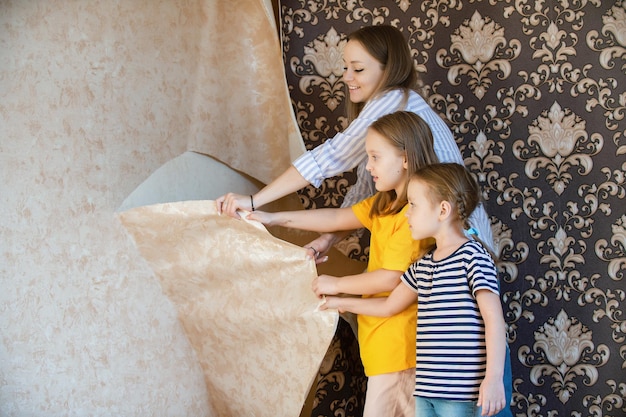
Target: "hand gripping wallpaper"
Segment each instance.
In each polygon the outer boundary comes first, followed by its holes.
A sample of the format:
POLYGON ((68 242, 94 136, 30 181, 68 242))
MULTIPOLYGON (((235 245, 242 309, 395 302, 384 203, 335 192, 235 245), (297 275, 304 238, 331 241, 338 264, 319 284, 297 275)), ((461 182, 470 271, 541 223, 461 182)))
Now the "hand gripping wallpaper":
MULTIPOLYGON (((514 416, 626 416, 626 316, 625 312, 626 224, 626 2, 597 0, 559 1, 520 0, 448 1, 323 1, 286 0, 279 3, 285 68, 292 102, 306 146, 311 149, 347 126, 341 50, 349 33, 364 25, 391 24, 403 30, 424 84, 424 96, 450 125, 468 167, 480 182, 496 241, 504 309, 513 366, 513 396, 511 408, 514 416)), ((362 413, 364 379, 351 333, 339 329, 319 375, 311 416, 356 416, 362 413)), ((298 193, 306 208, 339 206, 356 174, 350 173, 327 180, 320 189, 307 188, 298 193)), ((354 235, 341 242, 340 249, 354 259, 366 259, 367 236, 354 235)))

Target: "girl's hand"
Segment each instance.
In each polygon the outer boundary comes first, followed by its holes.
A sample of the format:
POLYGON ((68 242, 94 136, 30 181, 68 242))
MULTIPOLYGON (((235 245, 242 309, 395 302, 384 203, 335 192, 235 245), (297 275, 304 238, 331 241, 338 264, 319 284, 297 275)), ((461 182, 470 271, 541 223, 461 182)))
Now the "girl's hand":
POLYGON ((341 297, 333 296, 325 296, 324 299, 325 301, 319 305, 318 309, 321 310, 337 309, 341 313, 345 312, 340 309, 341 301, 341 297))
POLYGON ((216 199, 217 212, 220 216, 223 212, 224 213, 231 217, 239 219, 241 218, 237 211, 239 209, 248 211, 252 210, 251 204, 252 204, 250 195, 242 195, 231 193, 229 193, 216 199))
POLYGON ((482 416, 492 416, 496 414, 506 406, 505 402, 506 402, 503 382, 501 378, 491 378, 486 376, 482 383, 481 383, 477 405, 478 406, 482 407, 482 416))
POLYGON ((338 294, 337 286, 339 278, 327 275, 321 275, 314 279, 312 284, 312 288, 315 294, 319 297, 326 295, 334 295, 338 294))
POLYGON ((272 213, 260 211, 256 210, 257 211, 251 212, 246 217, 248 220, 252 220, 257 221, 265 225, 272 225, 272 222, 275 216, 275 213, 272 213))

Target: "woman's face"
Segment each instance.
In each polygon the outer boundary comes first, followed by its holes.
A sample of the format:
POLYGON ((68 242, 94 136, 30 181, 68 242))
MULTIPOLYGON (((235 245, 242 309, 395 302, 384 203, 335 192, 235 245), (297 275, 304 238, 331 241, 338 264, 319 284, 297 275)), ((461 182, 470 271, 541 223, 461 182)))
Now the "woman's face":
POLYGON ((368 101, 376 91, 383 77, 383 69, 381 63, 368 53, 364 47, 357 41, 351 40, 345 45, 343 54, 344 66, 343 80, 348 86, 350 100, 354 103, 363 103, 368 101))

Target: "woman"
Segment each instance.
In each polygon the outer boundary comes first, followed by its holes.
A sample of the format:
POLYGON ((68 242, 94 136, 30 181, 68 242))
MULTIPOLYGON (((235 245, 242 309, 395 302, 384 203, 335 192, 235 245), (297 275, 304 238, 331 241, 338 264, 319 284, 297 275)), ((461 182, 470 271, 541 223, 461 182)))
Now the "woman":
MULTIPOLYGON (((427 123, 433 134, 435 152, 441 162, 464 162, 449 128, 418 93, 419 81, 407 42, 401 32, 393 26, 380 25, 361 28, 351 34, 343 51, 344 71, 343 79, 349 91, 348 116, 351 121, 346 129, 298 158, 284 173, 254 195, 242 195, 229 193, 216 199, 218 212, 238 218, 237 209, 251 211, 301 189, 309 184, 319 187, 324 179, 341 174, 358 166, 357 180, 345 197, 342 207, 348 207, 374 194, 375 190, 371 178, 365 170, 366 157, 364 143, 367 130, 370 124, 382 116, 400 110, 410 111, 417 114, 427 123)), ((308 245, 318 261, 338 241, 346 234, 324 234, 308 245)), ((492 237, 489 221, 482 205, 472 219, 472 227, 478 231, 480 239, 491 245, 492 237)))

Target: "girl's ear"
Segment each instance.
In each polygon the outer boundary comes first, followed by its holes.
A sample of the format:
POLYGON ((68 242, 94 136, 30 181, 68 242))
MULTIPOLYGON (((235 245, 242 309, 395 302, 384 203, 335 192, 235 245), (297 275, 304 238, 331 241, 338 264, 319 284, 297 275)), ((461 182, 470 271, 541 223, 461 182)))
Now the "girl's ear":
POLYGON ((406 151, 403 157, 403 164, 402 162, 403 169, 408 170, 408 161, 406 153, 406 151))
POLYGON ((440 212, 439 216, 440 220, 444 220, 450 217, 452 212, 452 206, 449 201, 443 200, 440 204, 440 212))

